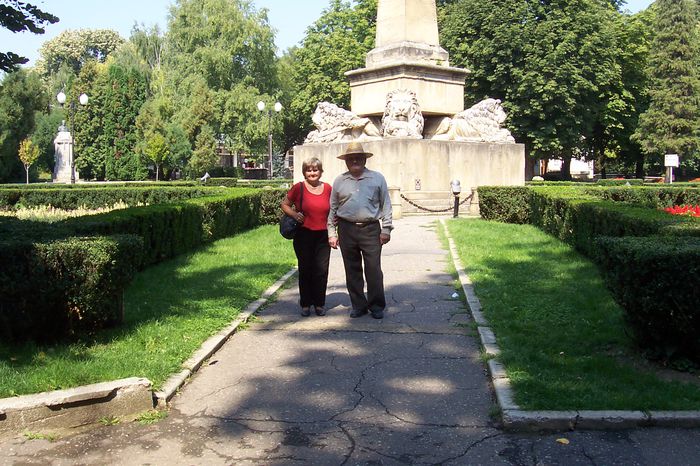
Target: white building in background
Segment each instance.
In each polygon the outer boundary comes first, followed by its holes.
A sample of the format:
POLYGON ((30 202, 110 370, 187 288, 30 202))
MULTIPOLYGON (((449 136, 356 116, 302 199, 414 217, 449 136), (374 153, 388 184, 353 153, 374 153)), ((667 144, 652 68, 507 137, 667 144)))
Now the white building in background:
MULTIPOLYGON (((582 159, 571 159, 570 172, 573 179, 594 179, 594 161, 586 161, 582 159)), ((552 173, 561 172, 563 161, 558 159, 550 159, 547 164, 547 172, 552 173)))

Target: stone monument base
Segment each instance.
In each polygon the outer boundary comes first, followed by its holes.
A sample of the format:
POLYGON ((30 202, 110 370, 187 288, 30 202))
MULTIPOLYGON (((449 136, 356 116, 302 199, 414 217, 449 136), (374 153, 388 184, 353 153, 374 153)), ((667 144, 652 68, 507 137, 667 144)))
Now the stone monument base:
MULTIPOLYGON (((488 185, 525 185, 525 156, 523 144, 444 141, 420 139, 401 139, 397 138, 362 142, 364 149, 375 154, 367 160, 367 168, 380 172, 384 175, 390 188, 395 188, 392 194, 392 204, 396 205, 400 202, 401 211, 409 214, 417 210, 401 197, 402 195, 422 206, 418 193, 439 193, 432 196, 445 198, 448 206, 451 194, 450 184, 452 180, 460 180, 463 199, 471 194, 472 188, 488 185)), ((336 157, 347 148, 347 143, 314 143, 295 146, 294 151, 294 182, 304 179, 301 170, 303 161, 313 157, 320 159, 324 169, 323 180, 331 184, 337 175, 348 170, 344 162, 336 157)))

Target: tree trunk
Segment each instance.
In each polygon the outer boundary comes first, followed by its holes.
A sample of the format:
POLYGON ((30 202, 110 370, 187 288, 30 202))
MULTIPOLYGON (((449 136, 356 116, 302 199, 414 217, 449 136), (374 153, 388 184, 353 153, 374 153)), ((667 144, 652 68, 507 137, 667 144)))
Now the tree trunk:
POLYGON ((160 165, 156 164, 156 181, 159 181, 159 166, 160 165))
POLYGON ((29 166, 25 165, 26 177, 26 183, 28 186, 29 182, 29 166))
POLYGON ((565 155, 562 160, 563 160, 561 171, 561 174, 562 180, 572 180, 570 171, 571 165, 571 156, 569 155, 565 155))

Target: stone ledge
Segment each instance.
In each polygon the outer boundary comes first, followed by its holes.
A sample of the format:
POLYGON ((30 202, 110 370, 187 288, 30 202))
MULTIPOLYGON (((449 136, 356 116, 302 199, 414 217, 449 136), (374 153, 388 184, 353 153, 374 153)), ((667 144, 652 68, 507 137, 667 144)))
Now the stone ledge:
POLYGON ((38 431, 69 429, 97 423, 102 418, 107 416, 120 417, 131 416, 153 408, 153 399, 150 380, 143 378, 130 378, 84 386, 71 389, 0 399, 0 412, 4 413, 0 418, 0 436, 17 433, 23 430, 38 431))

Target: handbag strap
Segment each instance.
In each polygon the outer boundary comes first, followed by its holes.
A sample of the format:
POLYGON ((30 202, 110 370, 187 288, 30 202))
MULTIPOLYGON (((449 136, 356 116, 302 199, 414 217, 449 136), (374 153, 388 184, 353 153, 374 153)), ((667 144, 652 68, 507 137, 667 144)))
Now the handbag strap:
POLYGON ((302 180, 299 184, 300 190, 300 194, 299 207, 298 211, 301 212, 302 212, 302 205, 303 201, 304 187, 303 182, 302 180))

